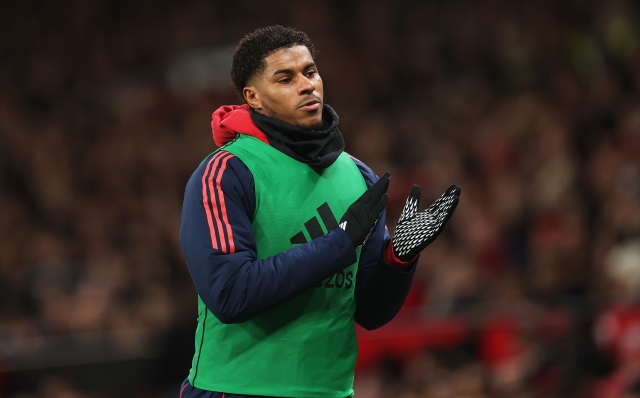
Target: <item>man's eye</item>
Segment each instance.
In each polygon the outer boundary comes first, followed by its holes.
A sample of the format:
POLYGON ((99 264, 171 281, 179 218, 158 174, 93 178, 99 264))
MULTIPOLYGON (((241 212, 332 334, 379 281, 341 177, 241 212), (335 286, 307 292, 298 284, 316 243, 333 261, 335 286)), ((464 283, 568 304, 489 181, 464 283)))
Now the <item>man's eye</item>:
POLYGON ((317 72, 318 71, 312 70, 308 72, 307 75, 310 76, 314 76, 317 72))
POLYGON ((280 83, 288 83, 292 80, 289 78, 283 78, 277 81, 280 83))

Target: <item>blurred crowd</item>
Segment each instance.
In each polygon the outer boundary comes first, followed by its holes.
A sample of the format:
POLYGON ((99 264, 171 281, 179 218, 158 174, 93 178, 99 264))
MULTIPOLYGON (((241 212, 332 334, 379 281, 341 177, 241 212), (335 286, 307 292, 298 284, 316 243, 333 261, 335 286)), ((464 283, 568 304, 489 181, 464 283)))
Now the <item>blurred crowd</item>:
MULTIPOLYGON (((342 0, 307 3, 194 1, 180 2, 70 0, 59 2, 27 1, 0 5, 0 390, 3 358, 37 355, 52 335, 103 333, 122 351, 178 327, 195 328, 195 294, 177 240, 184 185, 201 160, 215 149, 209 126, 211 113, 220 105, 240 103, 228 79, 228 49, 252 28, 277 23, 305 30, 319 50, 318 66, 325 85, 325 99, 338 113, 348 152, 381 173, 391 171, 388 227, 392 231, 412 182, 422 186, 422 206, 426 206, 454 182, 463 188, 460 204, 442 236, 422 254, 413 289, 398 321, 405 325, 454 318, 464 327, 465 335, 458 343, 417 345, 411 354, 382 353, 377 360, 358 369, 356 397, 486 398, 491 397, 640 397, 640 6, 631 0, 477 1, 342 0)), ((86 394, 57 378, 39 390, 12 397, 80 397, 86 394)))

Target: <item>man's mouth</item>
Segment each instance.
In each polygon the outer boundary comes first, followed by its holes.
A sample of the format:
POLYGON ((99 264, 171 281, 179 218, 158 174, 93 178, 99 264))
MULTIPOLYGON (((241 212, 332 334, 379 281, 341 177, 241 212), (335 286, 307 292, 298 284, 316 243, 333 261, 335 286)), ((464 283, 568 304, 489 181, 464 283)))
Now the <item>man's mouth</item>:
POLYGON ((312 111, 316 110, 320 108, 320 101, 316 99, 311 100, 307 101, 300 106, 299 109, 306 111, 312 111))

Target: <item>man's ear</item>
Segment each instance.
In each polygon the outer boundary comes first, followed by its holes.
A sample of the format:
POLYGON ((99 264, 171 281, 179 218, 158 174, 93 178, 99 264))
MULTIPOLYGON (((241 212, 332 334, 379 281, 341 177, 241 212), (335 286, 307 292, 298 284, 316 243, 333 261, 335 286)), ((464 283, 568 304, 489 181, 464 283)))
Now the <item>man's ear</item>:
POLYGON ((247 104, 252 108, 257 110, 262 108, 262 106, 259 94, 254 86, 248 86, 243 89, 243 96, 247 104))

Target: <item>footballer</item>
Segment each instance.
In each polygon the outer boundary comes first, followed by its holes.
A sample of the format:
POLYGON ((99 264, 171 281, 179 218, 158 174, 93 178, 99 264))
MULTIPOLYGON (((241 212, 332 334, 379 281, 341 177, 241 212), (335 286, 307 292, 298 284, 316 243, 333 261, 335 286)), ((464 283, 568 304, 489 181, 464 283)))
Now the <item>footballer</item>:
POLYGON ((250 32, 239 42, 232 59, 231 80, 245 104, 219 107, 212 115, 213 140, 219 149, 203 160, 186 185, 179 240, 198 296, 198 322, 195 334, 195 353, 190 371, 180 390, 181 398, 286 397, 352 397, 357 350, 355 322, 370 330, 380 327, 392 319, 401 308, 411 285, 419 252, 436 238, 457 206, 460 188, 453 185, 427 210, 418 211, 420 188, 414 184, 391 240, 384 224, 389 172, 379 178, 365 164, 345 153, 337 112, 324 102, 324 89, 313 44, 305 33, 291 28, 272 26, 250 32))

